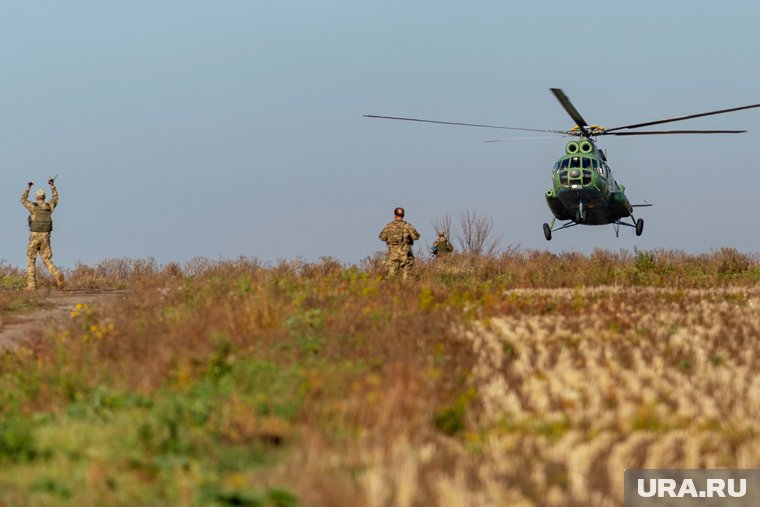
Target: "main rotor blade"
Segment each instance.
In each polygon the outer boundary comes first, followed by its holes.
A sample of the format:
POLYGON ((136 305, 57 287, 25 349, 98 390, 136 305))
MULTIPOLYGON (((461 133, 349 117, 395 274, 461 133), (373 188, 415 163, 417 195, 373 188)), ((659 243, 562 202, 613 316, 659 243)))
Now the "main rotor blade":
POLYGON ((669 130, 665 131, 651 131, 629 132, 611 132, 607 131, 601 134, 602 135, 629 136, 640 135, 650 135, 673 134, 735 134, 748 132, 745 130, 669 130))
POLYGON ((478 124, 454 122, 439 121, 424 119, 400 117, 385 116, 365 114, 362 117, 385 119, 408 121, 440 124, 479 127, 486 128, 502 129, 535 132, 549 133, 564 134, 568 133, 564 131, 554 130, 547 130, 523 128, 478 124))
POLYGON ((589 136, 589 133, 585 127, 589 125, 576 109, 561 89, 555 88, 550 88, 551 91, 569 115, 576 123, 576 125, 580 128, 584 135, 589 136))
POLYGON ((760 104, 754 104, 752 105, 742 106, 738 107, 702 113, 676 117, 665 119, 629 125, 606 129, 606 132, 610 132, 625 129, 631 129, 649 126, 666 123, 686 120, 701 117, 720 114, 760 107, 760 104))
POLYGON ((534 137, 519 137, 503 139, 497 139, 485 140, 482 142, 487 143, 507 142, 526 141, 540 140, 553 139, 557 138, 553 136, 536 136, 534 137))

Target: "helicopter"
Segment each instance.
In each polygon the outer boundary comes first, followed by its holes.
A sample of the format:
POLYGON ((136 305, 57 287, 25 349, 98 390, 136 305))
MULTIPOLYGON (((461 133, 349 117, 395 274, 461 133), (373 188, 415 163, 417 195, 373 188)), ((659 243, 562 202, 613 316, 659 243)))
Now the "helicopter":
POLYGON ((634 217, 634 208, 649 207, 653 204, 631 204, 625 193, 625 186, 615 180, 604 151, 597 146, 596 137, 607 135, 622 136, 678 134, 739 134, 747 130, 656 130, 634 131, 639 128, 760 107, 760 104, 755 104, 608 128, 587 123, 563 91, 557 87, 549 89, 575 123, 570 130, 551 130, 524 128, 401 117, 370 115, 365 113, 364 117, 418 122, 546 133, 577 137, 579 139, 568 142, 565 147, 565 153, 554 165, 552 171, 553 187, 545 192, 545 198, 553 217, 551 223, 543 223, 543 232, 547 241, 552 240, 552 233, 579 225, 612 225, 617 237, 621 226, 634 228, 636 236, 642 236, 644 225, 643 219, 634 217), (564 222, 558 226, 557 221, 564 222))

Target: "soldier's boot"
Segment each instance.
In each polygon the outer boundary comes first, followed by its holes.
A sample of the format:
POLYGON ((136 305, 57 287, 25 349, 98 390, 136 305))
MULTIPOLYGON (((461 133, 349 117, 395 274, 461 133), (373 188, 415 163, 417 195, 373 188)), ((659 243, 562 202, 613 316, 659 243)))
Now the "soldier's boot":
POLYGON ((64 289, 65 285, 65 281, 64 276, 60 273, 58 273, 55 278, 56 282, 57 288, 61 290, 64 289))

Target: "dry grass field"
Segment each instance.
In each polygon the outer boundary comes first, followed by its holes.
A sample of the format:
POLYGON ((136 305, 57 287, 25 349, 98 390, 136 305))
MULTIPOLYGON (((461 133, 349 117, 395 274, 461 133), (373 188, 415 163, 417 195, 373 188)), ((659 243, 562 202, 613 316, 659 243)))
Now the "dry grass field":
MULTIPOLYGON (((124 295, 105 305, 78 304, 60 325, 40 330, 19 348, 2 356, 0 379, 0 505, 56 506, 215 505, 351 507, 414 506, 622 506, 623 470, 632 467, 760 467, 760 286, 759 259, 727 249, 699 256, 667 251, 552 254, 514 249, 495 257, 454 256, 446 262, 417 260, 415 281, 384 280, 378 256, 351 267, 327 258, 313 264, 296 260, 269 265, 250 260, 159 265, 150 261, 110 260, 95 266, 77 266, 68 273, 72 289, 124 289, 124 295)), ((40 295, 22 292, 22 273, 2 265, 1 316, 42 305, 40 295)))

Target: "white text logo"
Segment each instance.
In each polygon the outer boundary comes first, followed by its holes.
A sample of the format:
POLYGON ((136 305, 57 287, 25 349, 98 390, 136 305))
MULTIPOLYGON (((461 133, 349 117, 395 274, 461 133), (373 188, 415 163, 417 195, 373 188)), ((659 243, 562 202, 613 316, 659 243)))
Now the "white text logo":
POLYGON ((746 495, 746 479, 706 479, 706 488, 702 490, 698 490, 692 479, 684 479, 680 483, 673 479, 643 479, 639 478, 637 491, 639 496, 645 498, 656 497, 686 498, 684 497, 698 498, 729 497, 738 498, 746 495))

